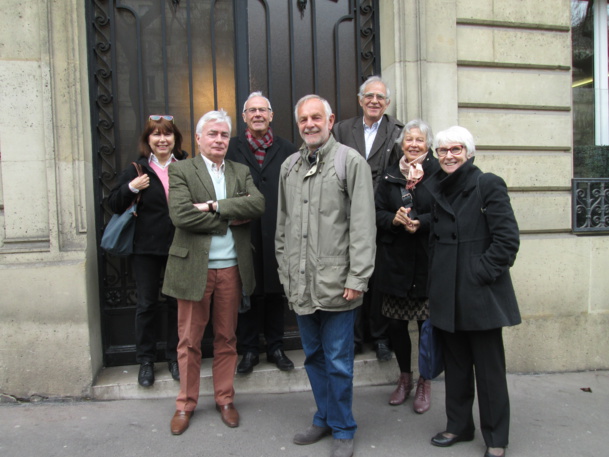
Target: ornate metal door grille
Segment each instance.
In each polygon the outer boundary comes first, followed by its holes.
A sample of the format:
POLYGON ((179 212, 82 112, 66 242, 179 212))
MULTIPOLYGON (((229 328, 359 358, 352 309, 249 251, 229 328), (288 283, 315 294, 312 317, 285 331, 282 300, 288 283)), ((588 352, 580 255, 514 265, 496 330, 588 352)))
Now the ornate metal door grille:
MULTIPOLYGON (((297 139, 297 129, 293 120, 293 107, 298 98, 308 93, 317 93, 328 99, 339 119, 358 115, 356 95, 359 85, 367 76, 380 73, 379 48, 378 0, 87 0, 87 8, 91 103, 97 229, 98 241, 111 213, 103 201, 116 182, 117 175, 136 155, 137 138, 148 115, 152 113, 173 113, 184 136, 184 147, 191 152, 195 151, 194 130, 198 117, 207 111, 221 107, 229 112, 239 130, 243 127, 239 111, 250 91, 261 90, 272 100, 275 113, 274 129, 277 134, 293 141, 297 139)), ((134 330, 135 290, 128 260, 109 256, 100 250, 98 256, 104 361, 106 366, 134 363, 134 330)), ((288 347, 298 344, 299 339, 293 324, 286 333, 288 347)), ((211 355, 210 341, 203 342, 204 355, 211 355)), ((160 360, 164 349, 158 347, 160 360)))

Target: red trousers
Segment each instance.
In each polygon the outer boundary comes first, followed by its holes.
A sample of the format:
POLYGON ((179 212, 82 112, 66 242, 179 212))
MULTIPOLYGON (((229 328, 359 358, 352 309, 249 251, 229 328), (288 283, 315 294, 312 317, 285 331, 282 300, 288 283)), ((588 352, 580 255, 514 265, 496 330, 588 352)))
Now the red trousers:
POLYGON ((205 329, 210 319, 210 306, 213 296, 213 311, 211 318, 214 335, 214 353, 212 369, 215 402, 221 406, 233 402, 234 394, 234 376, 237 363, 236 332, 239 305, 242 295, 242 285, 237 265, 229 268, 208 270, 207 284, 202 300, 196 301, 178 299, 178 327, 179 341, 177 349, 177 356, 180 373, 180 390, 176 402, 176 410, 193 411, 196 407, 198 401, 200 385, 201 343, 205 329))

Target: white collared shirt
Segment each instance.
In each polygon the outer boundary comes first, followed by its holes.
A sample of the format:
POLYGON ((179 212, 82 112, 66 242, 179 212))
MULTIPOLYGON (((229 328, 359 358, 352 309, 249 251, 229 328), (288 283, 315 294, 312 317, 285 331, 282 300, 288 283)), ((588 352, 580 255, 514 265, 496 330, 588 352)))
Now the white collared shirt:
MULTIPOLYGON (((226 198, 225 171, 225 161, 223 160, 220 166, 210 160, 202 154, 200 155, 203 159, 211 176, 216 194, 216 200, 218 201, 226 198)), ((216 203, 217 207, 216 211, 220 213, 219 204, 220 203, 216 203)))
POLYGON ((202 154, 200 155, 203 159, 213 179, 214 176, 219 177, 223 180, 224 180, 225 163, 223 159, 221 166, 219 166, 214 162, 213 162, 206 157, 202 154))
POLYGON ((151 153, 149 157, 149 163, 153 162, 154 163, 160 168, 164 169, 168 166, 173 162, 177 160, 173 154, 168 158, 170 159, 166 161, 164 165, 161 164, 158 159, 154 154, 155 153, 151 153))
POLYGON ((382 122, 382 117, 380 120, 372 124, 372 126, 368 126, 365 122, 365 120, 361 121, 363 122, 365 142, 365 156, 367 160, 369 156, 371 151, 371 149, 373 144, 381 122, 382 122))

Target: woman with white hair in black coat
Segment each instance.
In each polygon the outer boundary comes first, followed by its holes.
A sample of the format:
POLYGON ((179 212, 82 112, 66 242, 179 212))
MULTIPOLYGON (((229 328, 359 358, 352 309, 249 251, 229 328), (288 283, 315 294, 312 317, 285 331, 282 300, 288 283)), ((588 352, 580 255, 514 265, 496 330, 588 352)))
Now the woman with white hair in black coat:
MULTIPOLYGON (((417 321, 419 333, 422 325, 429 315, 427 300, 428 258, 428 244, 433 198, 423 183, 439 169, 438 161, 431 150, 433 135, 430 125, 420 120, 413 120, 407 123, 396 143, 400 144, 403 154, 401 159, 386 170, 379 182, 375 196, 377 229, 378 233, 375 282, 376 289, 382 293, 382 314, 389 319, 389 337, 394 350, 400 371, 397 385, 389 399, 389 404, 395 406, 402 404, 406 401, 413 387, 411 363, 412 346, 408 326, 410 321, 417 321)), ((419 376, 413 406, 414 411, 421 414, 429 410, 431 399, 431 380, 419 376)))
POLYGON ((463 127, 455 126, 438 133, 435 138, 435 146, 441 168, 425 184, 435 198, 430 236, 429 302, 431 324, 439 330, 444 352, 447 426, 446 430, 434 436, 431 441, 434 446, 447 447, 461 441, 473 441, 475 429, 472 410, 476 387, 482 434, 487 447, 484 457, 503 457, 508 444, 510 412, 502 327, 520 324, 521 318, 509 271, 515 260, 519 245, 519 231, 504 180, 492 173, 484 173, 474 165, 475 144, 471 133, 463 127))

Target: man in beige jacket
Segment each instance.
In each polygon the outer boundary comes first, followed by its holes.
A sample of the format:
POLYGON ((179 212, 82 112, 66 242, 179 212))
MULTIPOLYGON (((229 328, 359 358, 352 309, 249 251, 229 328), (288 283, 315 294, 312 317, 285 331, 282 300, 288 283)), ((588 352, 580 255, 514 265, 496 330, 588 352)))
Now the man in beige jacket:
POLYGON ((364 158, 356 151, 336 142, 330 132, 335 118, 327 101, 315 94, 302 98, 296 105, 296 121, 304 143, 300 150, 284 162, 281 169, 278 204, 278 220, 275 240, 280 280, 284 288, 290 308, 296 312, 305 356, 305 366, 317 405, 312 425, 294 437, 294 443, 304 445, 313 443, 331 433, 334 439, 331 457, 350 457, 353 453, 353 438, 357 427, 352 412, 353 374, 354 355, 353 336, 355 309, 362 304, 362 297, 374 268, 376 227, 371 172, 364 158))

